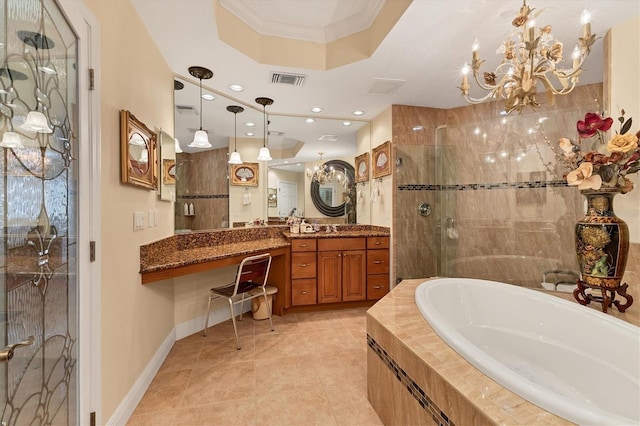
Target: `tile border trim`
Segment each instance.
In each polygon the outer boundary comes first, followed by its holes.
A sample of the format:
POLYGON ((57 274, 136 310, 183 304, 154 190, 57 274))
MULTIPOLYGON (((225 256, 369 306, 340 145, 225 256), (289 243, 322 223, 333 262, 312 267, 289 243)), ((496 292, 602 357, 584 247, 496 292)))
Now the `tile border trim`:
POLYGON ((227 199, 229 198, 229 194, 199 194, 197 195, 182 195, 175 197, 178 199, 227 199))
POLYGON ((485 183, 461 184, 404 184, 398 185, 398 190, 403 191, 454 191, 477 190, 510 189, 528 189, 554 187, 569 187, 565 180, 556 180, 554 181, 539 181, 517 182, 485 183))
POLYGON ((432 420, 438 425, 443 426, 455 426, 454 422, 437 406, 429 396, 396 362, 368 333, 367 336, 367 342, 368 346, 381 360, 404 386, 411 395, 427 413, 431 415, 432 420))

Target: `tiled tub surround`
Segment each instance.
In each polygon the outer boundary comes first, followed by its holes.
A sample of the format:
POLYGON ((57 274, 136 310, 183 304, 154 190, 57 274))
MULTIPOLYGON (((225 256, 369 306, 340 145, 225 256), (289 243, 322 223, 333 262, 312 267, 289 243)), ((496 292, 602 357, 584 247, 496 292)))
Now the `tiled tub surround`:
MULTIPOLYGON (((385 424, 406 424, 419 425, 446 424, 468 425, 517 424, 527 425, 540 424, 549 425, 572 424, 565 420, 539 408, 499 385, 468 363, 440 338, 422 316, 415 303, 415 289, 424 279, 405 280, 367 311, 367 332, 369 345, 367 357, 368 378, 368 399, 385 424)), ((640 310, 633 307, 623 314, 611 309, 609 314, 640 326, 640 310)), ((554 293, 571 301, 573 296, 554 293)), ((599 309, 592 304, 590 308, 599 309)))

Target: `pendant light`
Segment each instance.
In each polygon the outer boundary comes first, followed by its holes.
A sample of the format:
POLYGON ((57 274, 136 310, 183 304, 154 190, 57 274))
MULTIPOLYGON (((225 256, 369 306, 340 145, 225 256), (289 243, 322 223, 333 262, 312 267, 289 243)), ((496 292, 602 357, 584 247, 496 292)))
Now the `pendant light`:
POLYGON ((269 150, 267 146, 268 135, 268 131, 266 113, 266 106, 272 104, 273 100, 269 98, 263 97, 259 97, 254 100, 258 103, 263 106, 264 133, 264 139, 263 146, 260 150, 257 159, 259 161, 268 161, 272 160, 269 150))
POLYGON ((242 164, 243 162, 240 155, 237 151, 237 113, 240 113, 244 111, 243 107, 235 105, 227 106, 227 111, 234 113, 234 150, 231 154, 228 163, 231 164, 242 164))
POLYGON ((213 148, 209 141, 207 133, 203 130, 202 123, 203 110, 202 109, 202 79, 209 79, 213 77, 213 72, 206 68, 198 66, 193 66, 188 68, 189 73, 200 80, 200 129, 194 133, 194 140, 189 145, 189 147, 198 148, 213 148))

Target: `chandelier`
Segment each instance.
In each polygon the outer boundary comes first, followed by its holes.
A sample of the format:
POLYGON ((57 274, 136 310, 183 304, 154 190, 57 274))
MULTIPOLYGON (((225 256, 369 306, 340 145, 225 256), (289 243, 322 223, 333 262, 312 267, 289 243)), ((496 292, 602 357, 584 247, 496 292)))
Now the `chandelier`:
POLYGON ((572 53, 572 64, 570 68, 564 68, 560 66, 563 59, 563 44, 552 35, 550 25, 537 28, 535 20, 543 10, 530 9, 525 0, 516 17, 512 22, 514 29, 498 48, 496 53, 502 55, 502 61, 493 72, 479 72, 484 61, 479 58, 479 44, 477 39, 472 43, 472 65, 465 64, 462 71, 463 75, 460 89, 467 102, 474 104, 501 98, 506 100, 505 112, 520 111, 527 106, 534 108, 541 106, 536 99, 538 85, 543 86, 552 98, 556 95, 564 95, 569 93, 576 87, 583 63, 596 39, 596 35, 591 33, 591 17, 588 11, 583 11, 581 17, 583 32, 572 53), (473 72, 473 77, 479 87, 488 92, 483 98, 474 98, 469 95, 470 84, 468 80, 469 71, 473 72))
POLYGON ((319 163, 315 166, 313 170, 307 169, 306 173, 308 177, 313 181, 311 182, 316 182, 321 185, 329 182, 333 179, 335 175, 335 171, 333 167, 327 167, 322 161, 322 157, 324 153, 319 152, 320 159, 319 163))

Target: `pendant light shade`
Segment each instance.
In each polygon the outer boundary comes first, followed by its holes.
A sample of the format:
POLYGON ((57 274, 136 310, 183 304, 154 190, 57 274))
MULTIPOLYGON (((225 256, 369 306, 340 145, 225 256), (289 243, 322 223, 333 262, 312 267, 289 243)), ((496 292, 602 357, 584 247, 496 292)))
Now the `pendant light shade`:
POLYGON ((203 130, 202 125, 202 118, 203 114, 202 105, 202 79, 209 79, 213 77, 213 72, 206 68, 198 66, 191 66, 188 70, 191 75, 199 79, 200 81, 200 129, 194 133, 194 139, 189 145, 189 147, 198 148, 213 148, 209 141, 207 133, 203 130))
POLYGON ((228 163, 231 164, 242 164, 243 162, 240 155, 237 151, 237 113, 240 113, 244 111, 244 108, 236 105, 227 106, 227 111, 234 113, 234 150, 230 155, 228 163))
POLYGON ((266 111, 266 106, 272 104, 273 100, 269 98, 264 97, 260 97, 255 99, 257 103, 263 106, 263 115, 264 133, 264 137, 263 146, 260 150, 257 159, 259 161, 268 161, 272 160, 269 150, 267 146, 268 135, 268 131, 266 111))

